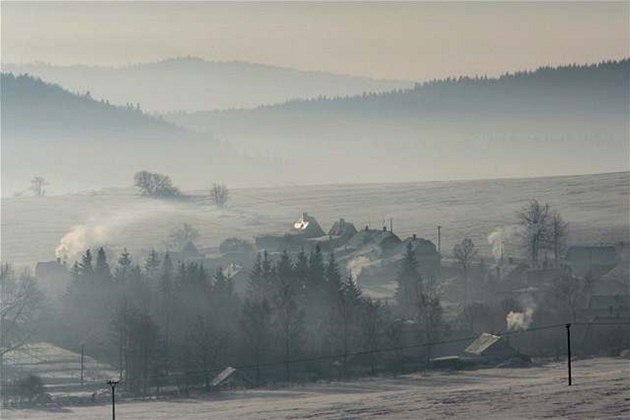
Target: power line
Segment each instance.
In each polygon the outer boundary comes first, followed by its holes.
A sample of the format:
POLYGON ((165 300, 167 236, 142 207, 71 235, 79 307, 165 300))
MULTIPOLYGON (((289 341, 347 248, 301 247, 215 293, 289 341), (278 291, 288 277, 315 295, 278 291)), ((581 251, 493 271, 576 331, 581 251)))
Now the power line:
MULTIPOLYGON (((244 365, 236 365, 231 367, 243 370, 258 368, 265 368, 279 366, 284 366, 287 364, 305 363, 317 361, 338 359, 345 357, 352 357, 370 354, 386 353, 411 349, 463 342, 477 339, 480 335, 475 335, 449 340, 436 341, 417 343, 409 345, 370 350, 365 350, 306 358, 294 359, 283 361, 244 365)), ((565 327, 567 323, 561 323, 537 327, 503 333, 502 336, 515 335, 555 328, 565 327)), ((222 370, 220 369, 213 369, 206 371, 190 371, 172 375, 153 375, 148 377, 152 379, 184 377, 198 375, 206 375, 210 372, 222 370)))

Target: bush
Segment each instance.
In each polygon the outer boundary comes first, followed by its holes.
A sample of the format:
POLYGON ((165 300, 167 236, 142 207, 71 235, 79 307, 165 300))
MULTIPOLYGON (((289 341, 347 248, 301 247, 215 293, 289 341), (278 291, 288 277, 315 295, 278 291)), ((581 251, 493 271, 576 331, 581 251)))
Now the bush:
POLYGON ((31 404, 41 399, 45 395, 43 381, 39 376, 32 374, 15 381, 10 385, 11 392, 9 393, 11 397, 18 402, 31 404))
POLYGON ((179 190, 173 186, 170 177, 161 174, 148 172, 149 171, 140 171, 134 175, 134 185, 139 188, 142 194, 154 197, 176 197, 180 195, 179 190))

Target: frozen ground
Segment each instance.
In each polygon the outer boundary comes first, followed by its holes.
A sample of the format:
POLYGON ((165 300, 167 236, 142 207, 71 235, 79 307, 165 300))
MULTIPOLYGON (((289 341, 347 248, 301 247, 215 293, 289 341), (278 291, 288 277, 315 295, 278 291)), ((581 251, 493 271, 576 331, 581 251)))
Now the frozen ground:
MULTIPOLYGON (((135 191, 116 189, 62 196, 2 198, 2 227, 1 256, 3 262, 33 266, 36 262, 55 259, 55 249, 66 234, 73 231, 77 249, 82 252, 89 246, 108 245, 115 253, 126 247, 134 254, 154 247, 161 250, 171 228, 185 222, 200 230, 199 247, 214 247, 228 237, 235 236, 252 240, 253 236, 266 233, 282 233, 304 210, 314 215, 326 231, 340 216, 362 228, 367 224, 378 229, 392 217, 394 232, 404 238, 414 233, 436 242, 436 225, 442 225, 442 248, 450 252, 453 245, 466 237, 471 238, 486 256, 491 253, 486 237, 497 228, 515 224, 515 214, 527 201, 535 198, 553 205, 569 223, 570 243, 591 243, 627 241, 629 233, 629 172, 624 173, 544 178, 390 184, 340 185, 243 189, 232 189, 228 209, 218 210, 202 199, 182 203, 147 199, 137 195, 135 191)), ((75 256, 69 255, 71 263, 75 256)))
MULTIPOLYGON (((185 399, 153 402, 130 402, 117 405, 117 419, 164 419, 253 418, 257 419, 304 418, 356 419, 371 418, 426 419, 450 417, 471 419, 584 418, 593 419, 630 418, 630 361, 626 359, 600 358, 573 362, 574 386, 566 386, 566 363, 554 363, 527 369, 493 369, 447 373, 416 374, 393 378, 382 378, 324 384, 313 384, 285 389, 225 392, 206 399, 198 400, 185 399)), ((108 418, 111 406, 106 405, 97 406, 43 410, 20 410, 3 412, 2 419, 85 419, 108 418)))

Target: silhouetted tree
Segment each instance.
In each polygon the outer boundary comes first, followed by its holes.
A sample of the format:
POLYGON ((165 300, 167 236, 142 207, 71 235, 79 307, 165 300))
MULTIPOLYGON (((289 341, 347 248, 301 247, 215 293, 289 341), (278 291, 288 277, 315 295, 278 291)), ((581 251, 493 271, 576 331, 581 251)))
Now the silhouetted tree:
POLYGON ((210 195, 213 202, 216 206, 221 207, 225 207, 228 201, 229 193, 227 186, 223 184, 214 183, 210 191, 210 195))
POLYGON ((469 303, 469 286, 470 270, 473 260, 477 255, 477 250, 472 240, 465 238, 460 244, 456 244, 453 249, 453 255, 462 273, 464 285, 464 298, 463 300, 465 308, 469 303))
POLYGON ((39 197, 43 197, 45 195, 46 189, 45 191, 45 186, 50 184, 41 176, 35 176, 31 181, 31 185, 29 189, 32 191, 35 196, 39 197))
POLYGON ((168 176, 156 173, 152 173, 147 171, 140 171, 134 175, 134 184, 141 192, 144 195, 161 198, 177 197, 181 194, 178 189, 172 185, 172 181, 168 176))

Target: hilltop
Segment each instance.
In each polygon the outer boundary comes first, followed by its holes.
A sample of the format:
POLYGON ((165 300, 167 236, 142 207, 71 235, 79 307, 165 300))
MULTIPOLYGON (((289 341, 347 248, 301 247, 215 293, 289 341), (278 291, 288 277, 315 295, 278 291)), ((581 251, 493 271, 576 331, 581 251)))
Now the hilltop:
POLYGON ((332 74, 324 72, 306 71, 239 61, 208 61, 194 57, 178 57, 150 63, 144 63, 121 67, 107 67, 76 65, 72 66, 58 66, 50 64, 36 63, 20 65, 8 63, 3 64, 3 70, 18 73, 27 73, 61 85, 69 89, 82 92, 90 91, 95 98, 103 98, 120 105, 130 102, 139 103, 142 108, 155 112, 191 111, 254 107, 267 104, 281 103, 294 98, 316 98, 320 96, 346 96, 360 94, 364 92, 380 92, 412 87, 414 82, 404 81, 378 80, 365 77, 332 74))
POLYGON ((55 84, 48 83, 28 75, 15 76, 11 73, 2 73, 1 79, 2 87, 2 126, 4 139, 17 136, 35 137, 42 134, 48 137, 71 137, 84 136, 95 137, 107 135, 153 134, 158 133, 170 135, 184 134, 185 130, 161 119, 145 114, 137 104, 124 106, 115 106, 104 100, 95 100, 89 91, 82 94, 73 93, 55 84))
POLYGON ((209 130, 238 149, 275 156, 282 163, 281 170, 288 176, 301 178, 301 183, 406 181, 488 177, 543 176, 628 170, 628 145, 627 130, 630 61, 626 60, 579 66, 575 65, 505 75, 497 78, 454 78, 420 84, 411 89, 343 98, 325 98, 295 101, 248 110, 167 114, 165 119, 190 129, 202 132, 209 130), (326 171, 321 170, 321 162, 326 162, 326 171))

